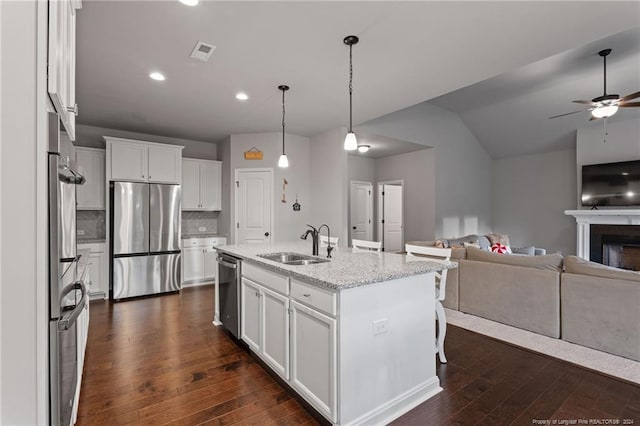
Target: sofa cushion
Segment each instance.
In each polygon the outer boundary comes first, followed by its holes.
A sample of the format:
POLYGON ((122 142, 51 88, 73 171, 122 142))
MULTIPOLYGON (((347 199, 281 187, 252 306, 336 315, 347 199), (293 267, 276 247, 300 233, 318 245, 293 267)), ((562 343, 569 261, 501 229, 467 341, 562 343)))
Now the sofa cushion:
POLYGON ((532 256, 535 255, 535 247, 531 246, 527 247, 517 248, 512 248, 513 255, 514 254, 519 254, 532 256))
POLYGON ((467 259, 471 260, 488 262, 516 266, 530 267, 535 269, 562 272, 563 257, 558 254, 553 254, 538 256, 530 256, 513 254, 509 255, 493 253, 472 247, 467 247, 467 259))
POLYGON ((457 260, 462 259, 466 259, 466 250, 465 248, 453 247, 451 253, 451 259, 457 260))
POLYGON ((567 256, 565 259, 565 271, 568 273, 595 276, 603 278, 640 282, 640 273, 608 266, 585 260, 576 256, 567 256))

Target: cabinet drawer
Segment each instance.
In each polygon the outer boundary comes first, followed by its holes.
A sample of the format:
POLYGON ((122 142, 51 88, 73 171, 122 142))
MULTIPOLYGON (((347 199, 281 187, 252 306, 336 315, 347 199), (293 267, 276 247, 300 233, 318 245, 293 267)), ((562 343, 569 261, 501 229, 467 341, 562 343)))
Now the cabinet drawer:
POLYGON ((205 238, 187 238, 183 239, 183 248, 194 247, 211 248, 217 245, 226 245, 226 237, 207 237, 205 238))
POLYGON ((337 294, 330 291, 322 289, 318 287, 295 280, 291 280, 291 296, 298 301, 334 316, 337 314, 337 294))
POLYGON ((252 263, 243 262, 242 267, 242 275, 268 288, 285 295, 289 295, 289 278, 253 265, 252 263))

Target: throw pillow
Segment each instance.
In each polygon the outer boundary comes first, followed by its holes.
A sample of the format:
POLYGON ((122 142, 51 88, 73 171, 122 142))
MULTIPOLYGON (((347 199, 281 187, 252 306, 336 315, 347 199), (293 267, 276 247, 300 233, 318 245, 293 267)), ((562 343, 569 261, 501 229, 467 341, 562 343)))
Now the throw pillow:
POLYGON ((505 245, 500 243, 496 243, 491 246, 491 252, 499 254, 509 254, 511 251, 508 246, 505 245))
POLYGON ((491 244, 489 240, 486 236, 479 236, 478 239, 478 243, 481 249, 483 250, 490 251, 491 244))
POLYGON ((474 234, 469 235, 458 238, 449 240, 448 243, 448 248, 459 247, 464 247, 464 242, 468 243, 477 244, 478 242, 478 236, 474 234))
POLYGON ((488 238, 491 245, 498 243, 502 244, 506 246, 510 246, 510 243, 509 238, 506 234, 502 234, 492 233, 491 234, 487 234, 486 237, 488 238))
POLYGON ((532 256, 535 255, 535 247, 531 246, 527 247, 517 248, 512 249, 513 254, 519 254, 532 256))

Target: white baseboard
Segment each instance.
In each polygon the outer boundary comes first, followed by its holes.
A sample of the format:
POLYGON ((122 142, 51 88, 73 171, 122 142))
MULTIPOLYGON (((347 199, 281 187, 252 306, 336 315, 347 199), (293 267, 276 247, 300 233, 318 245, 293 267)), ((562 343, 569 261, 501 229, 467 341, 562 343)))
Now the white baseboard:
POLYGON ((214 281, 212 280, 208 281, 205 281, 189 282, 182 283, 182 288, 194 287, 198 286, 209 285, 214 284, 214 281))
POLYGON ((344 425, 351 425, 374 424, 378 425, 387 424, 401 416, 442 391, 438 377, 436 375, 431 379, 422 383, 393 399, 350 422, 344 425))

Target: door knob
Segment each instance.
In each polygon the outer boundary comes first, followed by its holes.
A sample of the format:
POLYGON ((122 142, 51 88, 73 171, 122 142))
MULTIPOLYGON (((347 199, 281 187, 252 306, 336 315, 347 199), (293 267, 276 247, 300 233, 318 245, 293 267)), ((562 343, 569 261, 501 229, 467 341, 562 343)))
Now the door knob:
POLYGON ((356 226, 353 226, 353 230, 356 230, 356 226))
POLYGON ((270 235, 270 233, 269 232, 265 232, 264 236, 267 237, 271 236, 270 235))

